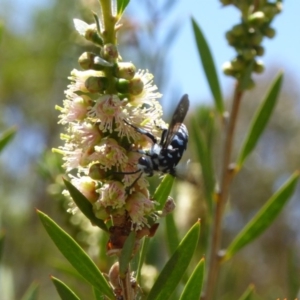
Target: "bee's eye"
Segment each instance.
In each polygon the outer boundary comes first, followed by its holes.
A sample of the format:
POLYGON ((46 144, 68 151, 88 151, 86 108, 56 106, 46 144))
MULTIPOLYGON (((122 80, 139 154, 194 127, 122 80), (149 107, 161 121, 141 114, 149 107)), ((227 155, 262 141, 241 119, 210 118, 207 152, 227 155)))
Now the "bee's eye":
POLYGON ((138 163, 139 165, 147 167, 149 164, 149 158, 148 158, 144 156, 142 156, 141 158, 140 156, 138 163))

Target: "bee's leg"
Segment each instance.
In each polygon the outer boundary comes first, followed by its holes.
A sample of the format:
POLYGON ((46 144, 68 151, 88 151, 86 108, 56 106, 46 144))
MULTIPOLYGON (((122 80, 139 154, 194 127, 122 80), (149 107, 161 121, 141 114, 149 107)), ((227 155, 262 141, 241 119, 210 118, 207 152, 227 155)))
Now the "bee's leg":
POLYGON ((122 120, 128 125, 135 129, 135 130, 141 134, 145 135, 146 136, 151 139, 151 140, 153 143, 157 143, 157 139, 149 132, 136 126, 131 124, 124 119, 122 120))
POLYGON ((163 129, 161 139, 159 144, 161 145, 159 146, 163 146, 165 142, 167 136, 168 130, 169 129, 163 129))
POLYGON ((137 171, 127 172, 113 172, 113 174, 119 174, 128 175, 135 174, 141 171, 140 169, 135 170, 137 171))
POLYGON ((141 172, 140 173, 130 186, 126 187, 126 191, 128 195, 130 193, 130 191, 136 183, 141 177, 143 173, 141 170, 137 170, 141 172))

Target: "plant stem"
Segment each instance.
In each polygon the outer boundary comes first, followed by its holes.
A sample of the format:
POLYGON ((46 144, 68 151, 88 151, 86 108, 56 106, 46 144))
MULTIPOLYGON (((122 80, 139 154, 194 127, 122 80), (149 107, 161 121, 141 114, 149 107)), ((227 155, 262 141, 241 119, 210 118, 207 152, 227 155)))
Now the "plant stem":
POLYGON ((243 93, 244 92, 240 90, 238 82, 235 88, 231 112, 228 123, 225 139, 223 153, 223 163, 221 173, 221 180, 220 191, 217 195, 216 205, 213 219, 214 221, 213 227, 211 244, 209 252, 209 257, 210 261, 209 264, 208 275, 206 285, 206 292, 203 299, 208 300, 212 299, 215 289, 219 271, 220 263, 220 258, 219 254, 221 242, 222 233, 221 228, 224 210, 225 205, 228 197, 230 185, 232 179, 234 174, 234 169, 230 165, 233 144, 234 136, 234 132, 235 128, 241 100, 243 93))
POLYGON ((120 278, 121 282, 121 286, 123 293, 123 299, 126 300, 134 300, 135 298, 135 292, 131 285, 130 278, 130 273, 129 268, 124 278, 120 278))
POLYGON ((104 32, 102 32, 102 36, 104 41, 104 45, 110 43, 114 45, 116 44, 116 38, 115 25, 117 20, 116 17, 112 16, 111 5, 111 0, 100 0, 102 17, 103 18, 104 32))
MULTIPOLYGON (((110 45, 113 50, 111 51, 117 51, 117 47, 114 48, 113 46, 116 46, 117 42, 115 26, 118 18, 112 15, 112 9, 111 0, 100 0, 101 10, 101 21, 103 28, 101 34, 103 39, 104 47, 110 45)), ((108 82, 106 89, 107 94, 116 94, 115 81, 113 74, 113 71, 111 67, 102 69, 108 82)), ((114 58, 110 57, 109 61, 116 63, 118 55, 114 58)))

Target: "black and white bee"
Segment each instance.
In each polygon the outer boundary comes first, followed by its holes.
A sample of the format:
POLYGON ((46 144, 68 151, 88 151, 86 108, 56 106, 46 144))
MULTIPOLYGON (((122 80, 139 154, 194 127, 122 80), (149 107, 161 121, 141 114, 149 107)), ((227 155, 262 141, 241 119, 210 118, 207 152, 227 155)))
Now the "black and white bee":
POLYGON ((187 147, 188 139, 188 131, 183 122, 189 107, 189 101, 188 96, 186 93, 179 102, 174 112, 168 129, 163 129, 160 141, 158 142, 155 136, 149 132, 126 122, 126 123, 132 127, 138 132, 148 137, 154 143, 149 151, 140 150, 141 156, 138 161, 138 170, 130 174, 142 172, 134 182, 134 183, 144 174, 147 176, 152 176, 156 173, 176 175, 176 169, 175 169, 187 147))

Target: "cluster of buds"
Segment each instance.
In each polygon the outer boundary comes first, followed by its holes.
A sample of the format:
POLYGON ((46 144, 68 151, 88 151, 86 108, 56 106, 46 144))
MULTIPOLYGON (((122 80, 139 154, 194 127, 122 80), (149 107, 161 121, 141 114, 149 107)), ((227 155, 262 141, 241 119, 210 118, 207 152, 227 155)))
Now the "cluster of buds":
MULTIPOLYGON (((275 35, 275 30, 270 25, 276 15, 282 11, 282 4, 280 0, 278 0, 274 3, 266 0, 259 1, 239 0, 221 0, 223 5, 235 5, 241 12, 241 23, 234 26, 231 30, 227 31, 226 36, 229 45, 235 48, 237 55, 233 60, 224 64, 223 70, 226 75, 232 76, 239 80, 243 77, 250 67, 252 72, 261 73, 265 70, 262 61, 256 59, 264 54, 264 47, 261 45, 264 37, 273 38, 275 35)), ((254 85, 254 81, 250 78, 246 87, 247 89, 251 89, 254 85)))
POLYGON ((71 182, 88 200, 92 205, 95 216, 108 224, 110 235, 107 250, 107 255, 118 255, 131 231, 136 231, 136 249, 140 239, 145 236, 153 236, 157 227, 157 218, 159 213, 156 209, 156 203, 150 197, 148 189, 148 181, 137 173, 137 163, 140 156, 138 150, 149 147, 151 142, 148 137, 136 131, 130 124, 148 131, 159 139, 161 127, 165 127, 165 123, 161 120, 162 109, 157 99, 161 96, 153 82, 153 76, 146 71, 137 70, 131 62, 122 62, 116 46, 116 32, 119 27, 117 14, 112 11, 109 24, 97 18, 95 24, 90 25, 78 19, 74 20, 75 29, 87 40, 93 43, 98 49, 100 53, 86 52, 79 57, 79 64, 83 70, 73 70, 69 78, 71 82, 66 91, 66 98, 63 102, 63 107, 56 107, 61 112, 59 123, 65 125, 66 132, 60 136, 65 145, 55 150, 63 155, 64 167, 70 174, 71 182))

